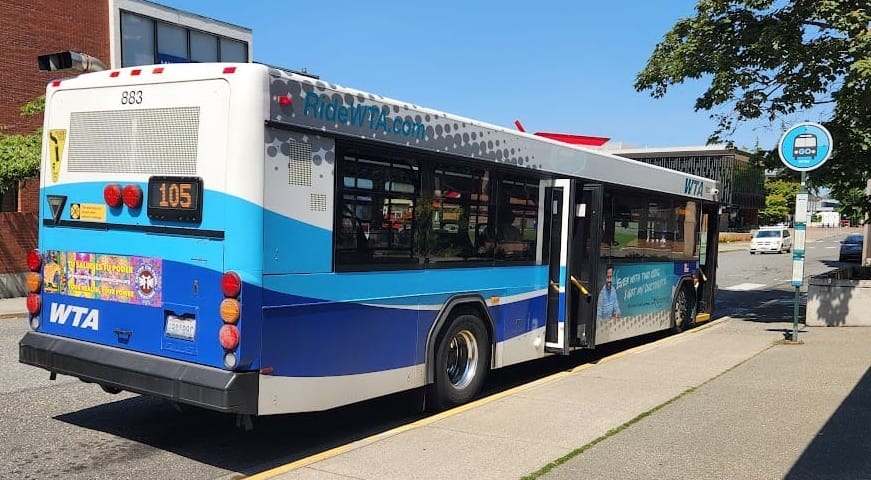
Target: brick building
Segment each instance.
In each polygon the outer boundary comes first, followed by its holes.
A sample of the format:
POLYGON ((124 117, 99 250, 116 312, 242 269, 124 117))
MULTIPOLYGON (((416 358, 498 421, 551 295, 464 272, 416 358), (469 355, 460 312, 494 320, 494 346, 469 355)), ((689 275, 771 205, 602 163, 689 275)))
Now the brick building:
MULTIPOLYGON (((68 50, 85 53, 98 58, 109 68, 147 64, 194 61, 251 61, 251 33, 249 29, 142 0, 21 0, 14 2, 0 0, 0 50, 4 56, 4 66, 0 71, 0 83, 3 94, 0 103, 0 133, 15 134, 30 134, 42 125, 42 116, 21 117, 20 107, 41 96, 49 80, 73 74, 39 72, 37 65, 37 55, 68 50)), ((39 179, 34 177, 9 186, 0 196, 0 298, 24 294, 23 274, 26 270, 26 253, 37 246, 37 232, 39 179)))

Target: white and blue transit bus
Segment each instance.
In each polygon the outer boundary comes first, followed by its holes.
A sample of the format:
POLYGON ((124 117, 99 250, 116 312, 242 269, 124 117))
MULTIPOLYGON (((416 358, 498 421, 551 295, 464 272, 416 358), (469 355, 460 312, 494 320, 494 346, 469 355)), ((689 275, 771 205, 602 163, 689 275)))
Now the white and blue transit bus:
POLYGON ((19 341, 20 362, 100 385, 106 392, 130 391, 175 402, 248 416, 323 410, 392 393, 425 387, 427 405, 442 409, 472 400, 492 369, 662 330, 680 330, 709 319, 713 311, 717 244, 718 186, 715 181, 343 87, 308 75, 259 64, 160 64, 93 72, 51 82, 46 90, 38 249, 29 253, 28 304, 30 331, 19 341))

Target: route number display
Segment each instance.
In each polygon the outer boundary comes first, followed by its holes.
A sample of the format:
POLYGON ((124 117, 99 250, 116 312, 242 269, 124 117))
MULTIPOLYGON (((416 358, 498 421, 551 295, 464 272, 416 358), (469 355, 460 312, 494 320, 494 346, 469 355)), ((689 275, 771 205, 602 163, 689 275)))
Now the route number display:
POLYGON ((155 220, 161 220, 187 222, 199 222, 202 217, 202 202, 203 196, 202 179, 195 177, 171 177, 162 176, 148 178, 148 217, 155 220))

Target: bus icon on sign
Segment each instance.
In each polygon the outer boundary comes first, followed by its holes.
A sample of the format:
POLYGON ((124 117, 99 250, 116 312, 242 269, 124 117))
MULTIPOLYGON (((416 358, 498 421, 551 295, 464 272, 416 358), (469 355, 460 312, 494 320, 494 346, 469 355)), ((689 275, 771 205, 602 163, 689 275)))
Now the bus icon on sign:
POLYGON ((798 135, 794 140, 793 149, 793 157, 797 159, 803 157, 815 158, 817 154, 817 149, 818 141, 816 135, 808 133, 798 135))

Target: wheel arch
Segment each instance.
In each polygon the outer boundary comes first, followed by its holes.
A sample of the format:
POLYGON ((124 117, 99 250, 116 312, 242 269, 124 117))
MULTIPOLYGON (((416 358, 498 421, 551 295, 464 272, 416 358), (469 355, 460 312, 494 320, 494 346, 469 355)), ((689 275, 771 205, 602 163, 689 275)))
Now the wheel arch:
POLYGON ((433 384, 435 377, 435 349, 439 336, 449 324, 450 320, 456 315, 464 313, 472 313, 476 315, 482 320, 487 331, 490 348, 489 366, 492 367, 496 353, 495 344, 495 325, 485 301, 480 294, 459 294, 450 298, 443 306, 430 329, 426 340, 425 367, 426 385, 433 384))

